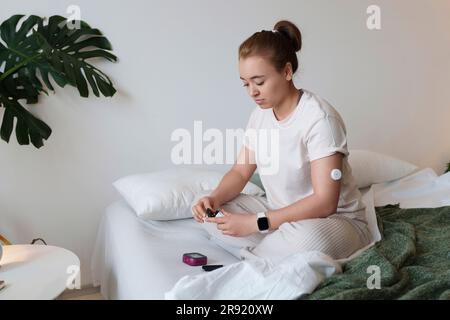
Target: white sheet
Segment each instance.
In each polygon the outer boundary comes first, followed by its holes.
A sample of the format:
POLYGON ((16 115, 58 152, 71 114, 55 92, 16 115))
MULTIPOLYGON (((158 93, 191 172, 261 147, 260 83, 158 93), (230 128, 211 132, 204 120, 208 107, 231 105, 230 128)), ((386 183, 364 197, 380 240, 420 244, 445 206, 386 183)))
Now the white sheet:
MULTIPOLYGON (((206 274, 200 267, 191 267, 181 262, 182 253, 196 251, 208 255, 208 264, 223 264, 227 266, 240 261, 225 250, 208 239, 208 234, 192 219, 188 219, 164 222, 143 222, 137 219, 134 213, 122 200, 110 206, 106 211, 100 225, 92 261, 94 285, 101 285, 101 292, 105 298, 114 299, 164 299, 164 293, 176 288, 175 284, 185 276, 185 280, 199 279, 211 277, 213 273, 219 274, 225 272, 227 267, 206 274)), ((374 242, 379 240, 380 236, 376 224, 374 206, 400 203, 401 208, 426 207, 438 207, 450 204, 450 173, 438 177, 429 167, 404 178, 393 182, 373 185, 363 191, 363 201, 373 210, 370 223, 374 242)), ((269 276, 274 267, 268 268, 259 263, 261 274, 269 276)), ((309 286, 313 290, 320 281, 321 268, 315 268, 319 275, 317 283, 309 286)), ((361 250, 349 258, 353 258, 363 252, 361 250)), ((176 298, 176 293, 172 295, 167 298, 176 298)), ((329 276, 329 272, 321 275, 329 276)), ((275 288, 275 281, 271 282, 275 288)))
POLYGON ((374 202, 375 206, 383 206, 389 204, 394 204, 399 203, 401 208, 432 208, 450 205, 450 172, 439 176, 430 168, 426 168, 401 179, 388 183, 380 184, 376 184, 372 186, 374 194, 374 202))
POLYGON ((164 292, 168 291, 181 276, 197 274, 204 271, 198 267, 192 267, 182 262, 182 254, 188 252, 199 252, 208 256, 208 264, 230 264, 238 260, 226 251, 218 247, 208 239, 209 235, 192 219, 187 219, 163 222, 164 221, 153 221, 145 222, 138 219, 130 207, 123 201, 118 201, 108 207, 101 220, 92 258, 92 273, 94 286, 101 285, 101 294, 108 299, 164 299, 164 292))

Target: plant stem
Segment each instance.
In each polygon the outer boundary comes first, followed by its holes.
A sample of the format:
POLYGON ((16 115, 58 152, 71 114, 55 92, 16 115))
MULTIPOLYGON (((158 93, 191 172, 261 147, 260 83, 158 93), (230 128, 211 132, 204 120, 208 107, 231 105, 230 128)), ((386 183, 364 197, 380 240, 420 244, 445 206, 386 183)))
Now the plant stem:
POLYGON ((14 49, 10 47, 9 47, 6 49, 24 58, 29 58, 28 56, 22 53, 21 52, 14 49))
MULTIPOLYGON (((29 63, 29 62, 42 55, 42 52, 31 57, 28 57, 20 63, 11 68, 4 73, 0 76, 0 81, 4 80, 5 78, 19 69, 23 66, 29 63)), ((16 53, 17 54, 15 51, 10 49, 12 51, 16 53)), ((25 57, 27 57, 21 54, 19 54, 25 57)))

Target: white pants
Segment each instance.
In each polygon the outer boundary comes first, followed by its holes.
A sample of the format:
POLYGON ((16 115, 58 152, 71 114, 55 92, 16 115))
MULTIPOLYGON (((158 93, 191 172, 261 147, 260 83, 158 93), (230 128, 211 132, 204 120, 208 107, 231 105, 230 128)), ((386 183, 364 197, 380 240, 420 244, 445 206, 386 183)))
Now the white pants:
MULTIPOLYGON (((307 251, 319 251, 335 259, 346 258, 359 249, 370 243, 370 234, 365 221, 345 217, 340 214, 333 214, 326 218, 307 219, 294 222, 284 222, 278 229, 265 234, 257 233, 244 237, 235 237, 222 234, 215 223, 206 222, 202 224, 211 236, 212 240, 238 258, 243 259, 258 257, 269 259, 275 262, 279 261, 292 254, 307 251)), ((224 209, 231 212, 246 213, 255 213, 270 210, 266 198, 241 194, 234 199, 222 205, 224 209)), ((191 207, 198 202, 199 198, 209 193, 205 193, 195 198, 191 207)))

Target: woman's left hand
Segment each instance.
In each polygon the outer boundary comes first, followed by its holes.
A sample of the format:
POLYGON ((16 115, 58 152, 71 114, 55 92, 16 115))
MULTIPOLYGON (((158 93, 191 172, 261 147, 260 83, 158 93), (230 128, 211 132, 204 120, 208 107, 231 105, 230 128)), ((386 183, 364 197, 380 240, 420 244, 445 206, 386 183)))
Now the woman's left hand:
POLYGON ((237 237, 243 237, 258 232, 256 214, 248 213, 233 213, 220 209, 224 216, 222 217, 207 218, 206 221, 208 222, 217 223, 217 229, 221 230, 222 234, 237 237))

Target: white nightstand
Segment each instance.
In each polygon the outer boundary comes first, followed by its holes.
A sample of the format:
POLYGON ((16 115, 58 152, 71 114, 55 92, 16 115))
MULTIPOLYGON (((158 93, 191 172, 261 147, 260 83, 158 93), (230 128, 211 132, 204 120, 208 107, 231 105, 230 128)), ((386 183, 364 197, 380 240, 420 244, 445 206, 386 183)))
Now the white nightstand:
POLYGON ((3 246, 3 256, 0 261, 0 280, 4 280, 6 285, 0 292, 0 300, 24 299, 28 300, 33 299, 45 300, 57 298, 67 287, 67 283, 73 283, 72 279, 79 273, 80 262, 78 257, 70 251, 59 247, 42 245, 11 245, 7 246, 3 246))

